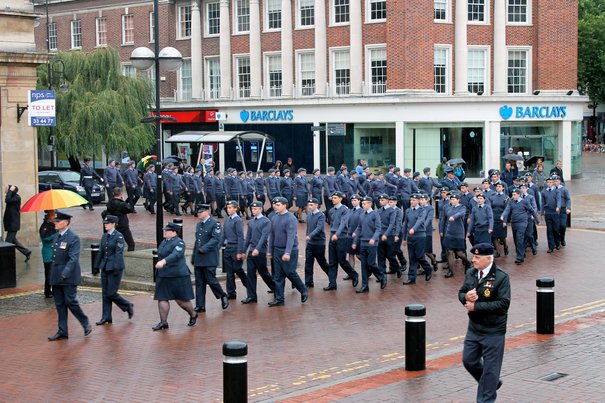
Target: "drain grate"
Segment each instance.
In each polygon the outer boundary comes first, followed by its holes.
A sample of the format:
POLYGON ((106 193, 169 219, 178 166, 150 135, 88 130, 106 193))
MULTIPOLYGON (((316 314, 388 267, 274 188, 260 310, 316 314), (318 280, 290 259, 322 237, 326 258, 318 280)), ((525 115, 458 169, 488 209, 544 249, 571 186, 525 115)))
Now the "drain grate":
POLYGON ((568 375, 563 373, 553 372, 555 373, 548 374, 544 376, 539 378, 539 380, 553 382, 551 381, 555 381, 568 375))

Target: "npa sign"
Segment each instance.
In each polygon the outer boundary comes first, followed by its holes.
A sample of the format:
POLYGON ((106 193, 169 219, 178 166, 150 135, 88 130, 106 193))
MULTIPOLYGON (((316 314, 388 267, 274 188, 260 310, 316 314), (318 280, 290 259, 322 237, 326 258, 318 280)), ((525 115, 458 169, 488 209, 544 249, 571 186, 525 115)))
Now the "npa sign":
POLYGON ((511 118, 522 120, 555 119, 562 119, 566 117, 567 113, 566 106, 518 106, 512 107, 504 104, 499 110, 500 115, 503 120, 508 120, 511 118))
POLYGON ((56 111, 55 106, 56 94, 54 90, 28 90, 28 104, 29 126, 56 126, 56 111))
POLYGON ((293 121, 293 110, 244 110, 240 111, 240 120, 245 123, 249 122, 270 122, 289 121, 293 121))

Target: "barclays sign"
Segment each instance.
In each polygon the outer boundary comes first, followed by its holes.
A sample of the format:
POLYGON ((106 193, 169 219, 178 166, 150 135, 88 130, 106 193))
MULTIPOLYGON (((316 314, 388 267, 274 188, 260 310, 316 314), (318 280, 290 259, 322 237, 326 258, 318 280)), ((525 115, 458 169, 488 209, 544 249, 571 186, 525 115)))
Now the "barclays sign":
POLYGON ((567 113, 567 106, 520 106, 512 107, 504 104, 499 110, 500 115, 503 120, 509 120, 513 115, 515 119, 562 119, 566 117, 567 113))
POLYGON ((274 122, 293 121, 293 110, 243 110, 239 112, 241 121, 245 123, 250 122, 274 122))

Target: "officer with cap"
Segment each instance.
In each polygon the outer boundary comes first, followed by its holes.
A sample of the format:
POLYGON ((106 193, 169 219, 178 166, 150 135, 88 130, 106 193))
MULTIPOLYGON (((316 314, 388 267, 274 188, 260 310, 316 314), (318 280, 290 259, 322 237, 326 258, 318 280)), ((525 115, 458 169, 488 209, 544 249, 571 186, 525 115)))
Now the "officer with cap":
POLYGON ((236 291, 235 274, 239 277, 246 288, 247 286, 247 279, 246 274, 242 268, 245 257, 245 241, 243 227, 243 222, 238 214, 239 203, 235 200, 231 200, 227 202, 227 212, 228 216, 223 223, 223 237, 225 245, 224 259, 226 272, 226 286, 229 299, 236 299, 236 291))
POLYGON ((210 215, 211 210, 211 206, 207 204, 201 204, 196 211, 196 215, 200 221, 196 224, 195 235, 195 241, 191 258, 191 262, 194 267, 195 283, 195 297, 196 303, 194 308, 196 312, 205 312, 206 290, 206 286, 209 286, 216 299, 221 299, 222 308, 225 309, 229 306, 228 296, 224 291, 216 277, 216 271, 219 260, 219 253, 222 243, 222 230, 220 222, 210 215))
POLYGON ((49 342, 68 338, 68 322, 67 313, 69 309, 83 327, 85 337, 93 331, 88 318, 81 309, 77 297, 77 287, 81 281, 81 270, 79 261, 80 251, 80 238, 69 228, 72 216, 56 210, 54 222, 57 232, 54 239, 53 252, 53 259, 50 276, 50 281, 53 291, 54 301, 58 316, 58 331, 52 336, 48 337, 49 342))
POLYGON ((397 277, 400 278, 402 274, 402 270, 395 256, 395 241, 394 239, 398 229, 397 216, 396 212, 389 204, 389 196, 384 194, 379 197, 380 208, 377 210, 380 217, 381 224, 377 255, 379 269, 381 273, 386 273, 386 260, 388 259, 391 270, 392 271, 397 273, 397 277))
POLYGON ((379 213, 372 209, 373 200, 367 196, 362 199, 362 207, 364 211, 362 215, 359 223, 353 234, 353 249, 359 249, 360 255, 362 278, 362 284, 361 288, 357 289, 355 293, 365 293, 369 292, 368 278, 372 274, 381 282, 381 289, 385 288, 387 284, 387 279, 386 274, 380 271, 377 261, 377 255, 378 243, 381 233, 381 225, 379 213))
POLYGON ((486 201, 485 197, 481 192, 476 196, 477 204, 473 207, 469 217, 467 235, 470 239, 471 235, 474 243, 491 243, 493 229, 494 227, 494 220, 492 208, 486 201))
POLYGON ((335 168, 330 165, 327 169, 327 173, 323 180, 323 193, 325 208, 326 213, 327 223, 330 224, 330 211, 333 206, 332 199, 332 195, 337 191, 336 187, 336 183, 335 168))
POLYGON ((529 202, 521 198, 521 191, 515 188, 512 192, 513 196, 511 201, 507 205, 501 217, 504 226, 510 220, 512 228, 514 243, 515 241, 516 255, 515 264, 519 264, 523 263, 525 256, 525 234, 527 230, 528 222, 532 216, 534 220, 539 223, 539 218, 536 211, 532 207, 529 202))
POLYGON ((358 284, 358 274, 349 263, 346 256, 349 244, 348 235, 348 218, 350 211, 342 202, 344 197, 343 192, 337 191, 332 196, 332 202, 334 206, 330 212, 330 230, 329 253, 329 283, 328 287, 336 287, 337 274, 339 265, 344 270, 348 277, 352 280, 354 287, 358 284))
POLYGON ((102 316, 100 320, 96 322, 96 325, 112 324, 112 303, 115 303, 123 312, 127 312, 130 320, 134 315, 133 304, 121 296, 118 292, 123 273, 125 268, 124 257, 124 237, 116 230, 116 226, 119 220, 117 216, 111 215, 106 215, 103 222, 105 231, 101 239, 100 246, 100 250, 94 263, 94 267, 101 271, 102 297, 102 316))
POLYGON ((113 196, 113 189, 116 187, 123 187, 123 180, 120 172, 118 168, 116 168, 116 163, 114 159, 110 159, 107 166, 104 170, 104 175, 103 179, 107 191, 107 195, 110 200, 113 196))
POLYGON ((263 215, 263 202, 256 201, 251 204, 251 210, 253 217, 248 223, 247 232, 245 240, 245 250, 247 254, 247 297, 241 301, 244 304, 257 303, 258 299, 257 294, 257 271, 272 293, 275 289, 275 283, 267 267, 267 259, 266 255, 269 235, 271 230, 271 223, 269 219, 263 215))
POLYGON ((473 268, 467 271, 464 282, 458 293, 458 298, 468 312, 469 322, 465 339, 462 359, 464 367, 478 383, 476 402, 496 402, 497 392, 503 382, 499 379, 503 359, 508 311, 511 299, 511 288, 508 274, 494 264, 493 247, 487 243, 473 245, 471 251, 473 268))
POLYGON ((221 171, 217 171, 215 176, 215 180, 213 182, 213 192, 216 199, 216 207, 215 211, 218 218, 223 218, 223 212, 225 207, 226 199, 226 192, 224 175, 221 171))
POLYGON ((548 253, 552 253, 558 245, 560 249, 559 242, 560 212, 563 206, 562 201, 561 194, 554 185, 554 180, 550 177, 546 179, 545 187, 542 192, 542 214, 544 217, 547 231, 548 253))
POLYGON ((295 204, 298 209, 296 215, 300 223, 304 223, 302 216, 303 212, 307 205, 307 201, 311 195, 309 184, 307 178, 307 173, 305 168, 298 168, 298 174, 294 180, 293 185, 293 199, 295 204))
MULTIPOLYGON (((314 275, 313 270, 314 262, 317 261, 320 267, 329 278, 329 268, 325 256, 326 242, 326 238, 324 230, 325 224, 325 215, 318 208, 319 202, 316 198, 312 198, 307 201, 307 219, 306 238, 305 261, 305 285, 309 288, 314 287, 314 275)), ((326 291, 337 289, 336 284, 330 284, 323 289, 326 291)))
POLYGON ((279 191, 281 196, 285 198, 288 202, 288 206, 292 206, 293 188, 293 182, 291 177, 291 173, 289 169, 284 169, 282 178, 280 178, 279 185, 279 191))
POLYGON ((425 258, 426 217, 427 210, 419 206, 419 202, 422 197, 417 194, 412 194, 410 201, 410 207, 406 210, 403 225, 403 231, 404 243, 407 247, 410 267, 409 265, 408 279, 402 283, 405 285, 412 285, 416 283, 416 275, 417 265, 420 264, 424 271, 426 281, 429 281, 432 277, 433 270, 425 258))
MULTIPOLYGON (((80 175, 80 186, 84 187, 86 194, 85 198, 88 202, 88 206, 90 211, 94 211, 92 200, 92 191, 95 179, 100 182, 104 181, 96 171, 90 165, 90 158, 86 157, 81 168, 80 175)), ((83 208, 86 208, 86 205, 82 205, 83 208)))

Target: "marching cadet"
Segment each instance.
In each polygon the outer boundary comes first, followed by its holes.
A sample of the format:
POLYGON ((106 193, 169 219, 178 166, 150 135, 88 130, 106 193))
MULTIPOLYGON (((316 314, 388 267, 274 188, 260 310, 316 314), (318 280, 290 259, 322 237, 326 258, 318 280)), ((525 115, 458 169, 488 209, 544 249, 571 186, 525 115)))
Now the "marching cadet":
MULTIPOLYGON (((323 185, 324 180, 321 176, 320 169, 313 169, 313 176, 310 181, 311 197, 317 199, 319 203, 320 209, 324 199, 322 195, 323 185)), ((324 212, 327 216, 328 211, 324 212)))
POLYGON ((542 193, 542 215, 544 216, 547 232, 548 249, 547 253, 553 253, 554 249, 560 249, 559 233, 560 223, 559 225, 560 217, 560 212, 562 204, 561 199, 561 194, 554 185, 554 180, 550 177, 546 179, 545 187, 542 193))
POLYGON ((131 161, 128 163, 128 167, 124 173, 124 182, 127 193, 127 198, 126 202, 130 204, 133 208, 133 213, 137 213, 134 208, 137 202, 141 195, 140 193, 138 172, 135 161, 131 161))
MULTIPOLYGON (((357 227, 359 223, 361 216, 364 212, 360 205, 361 197, 360 195, 354 194, 351 198, 351 207, 350 211, 348 215, 348 229, 347 233, 348 237, 347 241, 348 241, 347 247, 348 259, 350 266, 355 270, 355 258, 359 259, 359 249, 352 249, 352 235, 354 231, 357 227)), ((343 279, 347 280, 352 279, 348 276, 343 279)))
MULTIPOLYGON (((438 228, 441 228, 442 222, 446 219, 445 215, 445 211, 451 206, 449 199, 449 188, 445 187, 441 187, 439 191, 439 201, 436 207, 440 210, 436 217, 439 219, 438 228)), ((441 246, 440 260, 436 263, 448 263, 446 250, 443 244, 443 234, 439 231, 440 239, 440 248, 441 246)), ((442 224, 445 225, 445 223, 442 224)))
POLYGON ((327 223, 330 224, 330 213, 329 213, 333 206, 332 200, 332 196, 336 190, 336 185, 335 168, 330 165, 327 169, 327 173, 323 180, 323 192, 325 208, 327 223))
POLYGON ((340 169, 340 173, 337 177, 336 181, 336 185, 337 191, 339 191, 343 194, 343 198, 342 203, 348 207, 349 207, 349 198, 347 198, 353 194, 353 192, 349 185, 348 179, 349 179, 348 168, 344 164, 340 169))
POLYGON ((239 180, 242 192, 239 201, 239 208, 242 217, 250 218, 247 208, 252 201, 254 197, 254 187, 253 183, 249 180, 245 171, 239 171, 239 180))
POLYGON ((283 174, 284 176, 280 179, 279 184, 279 192, 281 196, 285 198, 288 202, 288 206, 292 206, 293 188, 293 182, 291 177, 291 173, 289 169, 284 169, 283 174))
MULTIPOLYGON (((492 195, 494 191, 492 188, 492 184, 488 178, 482 180, 481 185, 482 189, 482 193, 486 196, 486 199, 491 199, 491 195, 492 195)), ((502 184, 504 190, 503 190, 505 194, 509 194, 506 191, 506 183, 505 185, 503 181, 498 181, 495 183, 499 183, 502 184)), ((494 187, 496 186, 495 184, 494 187)))
POLYGON ((419 202, 421 207, 427 210, 426 216, 425 227, 425 255, 431 262, 432 267, 435 272, 438 270, 436 256, 433 252, 433 236, 432 234, 434 229, 433 226, 434 208, 431 203, 431 194, 423 194, 419 202))
MULTIPOLYGON (((568 188, 564 184, 561 177, 557 175, 553 175, 553 181, 554 185, 557 189, 561 197, 561 201, 559 229, 559 244, 562 246, 566 246, 566 242, 565 238, 567 226, 570 224, 571 210, 571 199, 570 194, 568 188)), ((562 162, 558 161, 556 162, 559 164, 562 162)))
POLYGON ((362 207, 364 211, 362 215, 359 223, 353 234, 353 249, 359 249, 360 255, 362 278, 362 284, 361 288, 357 289, 355 293, 365 293, 369 292, 368 278, 372 273, 380 282, 382 290, 387 286, 387 279, 386 274, 380 271, 377 262, 377 254, 378 242, 381 232, 381 226, 380 217, 378 213, 372 209, 372 199, 367 196, 362 199, 362 207))
POLYGON ((259 170, 255 179, 254 180, 255 197, 257 201, 261 203, 261 207, 264 207, 265 202, 266 198, 265 195, 266 183, 263 170, 259 170))
POLYGON ((271 229, 271 223, 269 219, 263 215, 263 203, 257 200, 251 204, 251 209, 253 217, 248 223, 248 225, 244 248, 247 253, 247 297, 241 301, 242 304, 257 303, 258 299, 257 294, 257 271, 272 293, 275 289, 275 283, 267 267, 267 251, 268 239, 271 229))
POLYGON ((195 192, 195 198, 194 200, 195 204, 193 209, 192 207, 191 215, 195 216, 198 206, 202 204, 206 204, 204 188, 204 183, 202 175, 203 175, 203 171, 200 169, 196 169, 192 177, 194 182, 195 192))
MULTIPOLYGON (((101 178, 98 174, 95 169, 90 166, 90 158, 86 157, 81 168, 80 175, 80 186, 84 187, 86 194, 85 198, 88 202, 88 206, 90 211, 94 211, 92 200, 92 191, 94 183, 94 179, 97 179, 100 183, 104 182, 103 178, 101 178)), ((81 205, 85 209, 87 205, 81 205)))
POLYGON ((146 167, 147 172, 143 175, 144 189, 144 196, 146 199, 145 207, 151 214, 155 214, 155 205, 157 200, 156 196, 157 180, 157 175, 155 172, 155 164, 151 164, 146 167))
MULTIPOLYGON (((526 247, 530 246, 533 255, 537 255, 537 244, 534 235, 537 229, 536 222, 531 216, 528 219, 528 223, 527 228, 525 234, 525 243, 526 247)), ((521 193, 521 198, 529 202, 533 210, 539 212, 535 198, 532 194, 529 193, 528 187, 526 183, 521 183, 520 187, 521 193)))
POLYGON ((302 216, 303 212, 307 206, 307 202, 310 196, 310 191, 309 184, 307 178, 307 173, 305 168, 298 168, 298 174, 293 182, 293 199, 296 206, 299 210, 294 214, 298 219, 299 223, 304 223, 302 216))
POLYGON ((371 196, 371 187, 374 180, 374 174, 370 172, 368 167, 368 171, 365 175, 365 179, 362 184, 362 187, 365 195, 367 195, 371 196))
POLYGON ((216 179, 213 169, 209 169, 203 177, 203 188, 205 191, 205 195, 206 203, 211 206, 211 215, 216 215, 217 210, 216 201, 216 197, 214 187, 214 182, 216 179))
POLYGON ((349 244, 348 217, 351 211, 343 203, 344 194, 337 190, 332 196, 332 203, 334 206, 330 212, 330 229, 329 252, 329 282, 328 287, 336 287, 336 283, 339 265, 345 272, 348 278, 352 280, 353 287, 356 287, 358 282, 358 274, 353 268, 347 259, 347 252, 349 248, 349 244))
POLYGON ((407 280, 402 283, 405 285, 411 285, 416 284, 416 275, 417 265, 420 264, 424 271, 426 281, 429 281, 432 277, 433 270, 425 258, 426 219, 427 209, 421 208, 419 204, 421 196, 417 194, 412 194, 410 201, 410 207, 406 210, 403 225, 403 231, 404 243, 407 247, 410 266, 409 267, 408 276, 407 280))
POLYGON ((371 186, 370 193, 369 191, 368 196, 372 197, 374 205, 379 206, 379 199, 381 195, 386 193, 386 183, 383 172, 379 172, 379 173, 375 175, 375 179, 372 181, 371 186))
POLYGON ((242 268, 245 257, 243 223, 242 219, 238 216, 238 210, 239 206, 237 201, 230 199, 227 203, 227 212, 228 216, 223 223, 223 237, 225 245, 224 261, 226 272, 226 282, 227 294, 229 299, 236 299, 236 291, 235 274, 239 277, 245 287, 247 287, 247 281, 246 274, 242 268))
POLYGON ((173 164, 169 163, 162 169, 161 174, 162 180, 164 185, 163 190, 164 201, 163 206, 158 206, 158 208, 164 208, 167 212, 173 212, 170 190, 172 187, 172 183, 175 179, 172 174, 173 164))
POLYGON ((188 189, 183 181, 182 176, 178 173, 179 167, 175 165, 172 170, 171 178, 172 176, 171 185, 171 189, 170 187, 169 192, 171 199, 171 203, 173 210, 173 214, 176 214, 177 216, 181 216, 180 209, 179 210, 180 205, 181 191, 188 189))
MULTIPOLYGON (((307 203, 307 218, 306 239, 305 262, 305 285, 309 288, 314 288, 314 279, 313 266, 316 259, 320 267, 329 278, 329 267, 325 257, 326 242, 326 238, 324 230, 325 224, 325 215, 318 209, 319 201, 314 198, 310 198, 307 203)), ((324 291, 337 290, 336 283, 324 287, 324 291)))
MULTIPOLYGON (((279 187, 279 180, 276 175, 276 168, 272 168, 268 170, 269 175, 265 182, 268 196, 270 202, 275 198, 280 196, 279 187)), ((272 207, 268 210, 272 211, 272 207)))
POLYGON ((107 193, 109 199, 113 197, 113 189, 116 187, 123 187, 123 180, 120 171, 116 167, 116 163, 114 159, 110 159, 104 171, 104 177, 103 177, 107 193))
POLYGON ((507 241, 507 228, 502 222, 501 217, 510 199, 504 190, 504 182, 498 181, 495 185, 495 192, 493 192, 488 197, 493 214, 494 223, 492 235, 492 243, 494 247, 494 257, 500 257, 501 255, 498 250, 498 244, 503 245, 503 252, 504 256, 508 256, 509 251, 507 241))
POLYGON ((468 237, 473 239, 472 244, 481 243, 491 243, 494 224, 494 220, 492 208, 486 202, 485 196, 481 193, 476 196, 477 201, 477 205, 473 207, 469 216, 469 220, 467 232, 468 237))
POLYGON ((191 258, 191 262, 194 267, 195 283, 195 306, 194 310, 197 312, 206 312, 206 286, 209 286, 216 299, 221 299, 222 310, 228 308, 229 304, 229 300, 227 295, 216 278, 216 271, 219 260, 219 253, 222 243, 222 229, 219 221, 210 216, 211 206, 207 204, 200 204, 195 212, 200 221, 196 224, 195 235, 195 242, 191 258))
MULTIPOLYGON (((384 177, 386 189, 386 194, 389 196, 397 194, 399 178, 398 180, 398 173, 400 172, 400 168, 392 165, 388 165, 388 171, 384 177)), ((378 194, 375 198, 375 203, 377 207, 379 204, 378 197, 385 192, 378 194)))
POLYGON ((447 166, 444 171, 446 175, 440 182, 441 186, 443 187, 447 187, 451 190, 453 190, 458 189, 461 182, 459 180, 455 175, 454 170, 454 168, 450 166, 447 166))
POLYGON ((401 208, 397 207, 398 199, 397 197, 391 196, 389 199, 389 204, 391 208, 395 211, 396 215, 396 232, 394 240, 394 245, 395 249, 394 254, 398 261, 402 272, 404 272, 406 269, 407 262, 403 253, 401 246, 404 239, 403 234, 403 230, 404 212, 401 208))
POLYGON ((225 184, 226 200, 232 201, 233 200, 237 202, 238 208, 242 207, 241 206, 243 193, 242 184, 238 177, 238 172, 232 168, 228 168, 224 183, 225 184))
POLYGON ((524 262, 525 254, 525 233, 527 229, 528 222, 530 217, 539 222, 539 218, 536 212, 528 202, 520 197, 522 192, 518 189, 513 189, 513 198, 507 205, 501 217, 504 226, 509 220, 511 223, 514 242, 515 242, 516 254, 515 264, 520 264, 524 262))
POLYGON ((185 185, 185 203, 181 206, 183 213, 187 214, 188 209, 190 209, 190 214, 195 215, 195 204, 196 194, 198 190, 197 185, 193 177, 194 175, 194 168, 189 166, 185 168, 185 172, 182 177, 185 185))
POLYGON ((418 192, 418 189, 415 183, 410 176, 411 174, 411 168, 404 168, 404 176, 399 176, 397 185, 398 189, 397 194, 399 208, 400 206, 404 212, 409 207, 411 195, 418 192))
MULTIPOLYGON (((458 191, 459 189, 460 204, 466 208, 466 216, 464 221, 465 225, 465 234, 469 232, 468 229, 469 217, 472 211, 471 199, 475 196, 468 191, 468 185, 466 182, 462 181, 459 186, 458 191)), ((475 243, 472 240, 472 233, 471 236, 471 240, 470 245, 473 245, 475 243)))
POLYGON ((220 171, 215 173, 215 178, 213 182, 213 188, 212 193, 216 201, 216 210, 215 210, 217 217, 222 218, 226 200, 226 192, 224 178, 224 174, 220 171))
POLYGON ((397 278, 400 278, 403 272, 395 256, 395 240, 394 240, 397 228, 396 217, 397 219, 397 212, 389 206, 389 196, 384 194, 379 197, 380 207, 377 211, 380 217, 381 226, 377 254, 379 272, 386 273, 386 261, 388 260, 392 271, 397 274, 397 278))
POLYGON ((443 219, 440 220, 440 228, 439 226, 440 235, 443 236, 443 246, 446 251, 449 268, 445 276, 447 278, 454 276, 453 270, 456 256, 461 259, 465 267, 465 273, 471 265, 467 258, 466 251, 466 239, 464 225, 464 218, 466 215, 466 208, 460 204, 458 193, 451 193, 449 198, 450 200, 450 206, 443 210, 443 219))
POLYGON ((424 193, 428 195, 432 195, 433 191, 433 187, 437 186, 436 182, 431 176, 431 168, 426 166, 423 170, 424 176, 421 177, 418 184, 418 189, 424 193))

